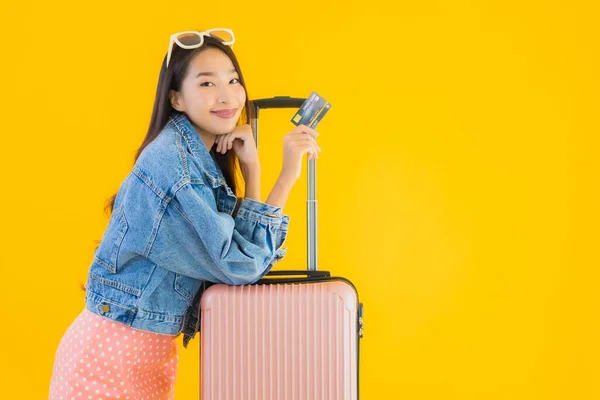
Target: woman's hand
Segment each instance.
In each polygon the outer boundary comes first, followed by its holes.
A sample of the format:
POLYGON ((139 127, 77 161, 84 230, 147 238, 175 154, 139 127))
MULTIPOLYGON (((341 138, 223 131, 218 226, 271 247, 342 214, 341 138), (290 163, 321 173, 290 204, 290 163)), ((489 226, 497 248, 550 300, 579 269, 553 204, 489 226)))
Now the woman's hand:
POLYGON ((318 159, 318 153, 322 150, 315 141, 319 135, 315 130, 305 125, 299 125, 286 135, 283 140, 283 165, 280 178, 288 182, 293 183, 300 177, 302 166, 303 156, 306 152, 308 159, 318 159))
POLYGON ((258 164, 258 153, 251 128, 249 124, 238 126, 231 132, 227 134, 218 136, 215 142, 216 148, 216 152, 223 154, 232 149, 238 157, 239 161, 242 166, 248 166, 258 164))

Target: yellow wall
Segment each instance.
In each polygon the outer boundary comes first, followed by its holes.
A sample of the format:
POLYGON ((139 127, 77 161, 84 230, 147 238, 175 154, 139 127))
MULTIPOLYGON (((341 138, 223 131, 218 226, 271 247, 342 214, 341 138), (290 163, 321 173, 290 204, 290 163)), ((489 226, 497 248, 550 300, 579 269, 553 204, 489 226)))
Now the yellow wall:
MULTIPOLYGON (((180 1, 130 4, 121 0, 95 3, 3 0, 0 4, 1 84, 0 195, 0 302, 1 308, 0 399, 33 399, 46 397, 54 353, 62 333, 84 305, 79 283, 84 282, 95 245, 108 221, 101 207, 126 175, 149 120, 160 65, 172 31, 229 26, 238 34, 236 46, 252 98, 279 95, 306 96, 315 89, 334 105, 320 127, 322 153, 319 163, 320 235, 320 267, 353 280, 365 305, 366 334, 363 341, 361 393, 365 399, 600 399, 599 258, 598 112, 599 104, 598 9, 594 1, 411 1, 392 6, 392 1, 347 2, 295 1, 279 6, 279 1, 249 2, 180 1)), ((291 110, 263 113, 262 152, 265 197, 279 165, 279 138, 291 128, 291 110)), ((286 209, 294 220, 288 243, 290 250, 280 268, 304 266, 304 210, 305 180, 299 182, 286 209)), ((182 354, 177 390, 179 399, 198 398, 198 344, 197 340, 182 354)))

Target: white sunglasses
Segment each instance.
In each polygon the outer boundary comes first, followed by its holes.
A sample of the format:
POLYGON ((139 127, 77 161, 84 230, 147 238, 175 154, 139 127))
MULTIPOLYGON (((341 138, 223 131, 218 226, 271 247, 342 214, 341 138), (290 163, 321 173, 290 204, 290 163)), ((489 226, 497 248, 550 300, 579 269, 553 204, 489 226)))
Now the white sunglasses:
POLYGON ((204 36, 211 36, 221 40, 226 45, 232 46, 235 41, 235 38, 232 30, 223 28, 214 28, 203 32, 193 31, 187 31, 171 34, 166 63, 166 67, 168 67, 174 43, 184 49, 193 49, 201 47, 204 43, 204 36))

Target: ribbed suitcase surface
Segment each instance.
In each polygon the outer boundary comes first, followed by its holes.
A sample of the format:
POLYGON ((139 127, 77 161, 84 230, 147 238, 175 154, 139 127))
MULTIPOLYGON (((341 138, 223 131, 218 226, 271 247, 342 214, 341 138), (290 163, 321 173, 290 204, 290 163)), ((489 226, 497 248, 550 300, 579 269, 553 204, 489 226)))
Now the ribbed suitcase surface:
POLYGON ((200 391, 202 400, 318 400, 357 400, 358 360, 358 302, 356 290, 348 282, 331 280, 324 282, 238 286, 214 285, 208 288, 201 298, 201 383, 200 391))

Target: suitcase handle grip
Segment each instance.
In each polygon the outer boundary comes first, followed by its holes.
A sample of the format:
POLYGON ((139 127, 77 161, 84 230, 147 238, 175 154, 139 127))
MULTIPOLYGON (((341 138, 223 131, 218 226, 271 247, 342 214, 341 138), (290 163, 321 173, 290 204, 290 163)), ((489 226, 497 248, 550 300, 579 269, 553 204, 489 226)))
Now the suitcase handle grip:
POLYGON ((299 275, 306 276, 309 278, 330 278, 330 271, 310 270, 270 270, 266 275, 266 277, 273 276, 292 276, 299 275))
POLYGON ((289 96, 276 96, 272 98, 268 98, 253 100, 252 102, 256 108, 260 109, 263 108, 298 108, 302 105, 305 100, 304 98, 293 98, 289 96))

